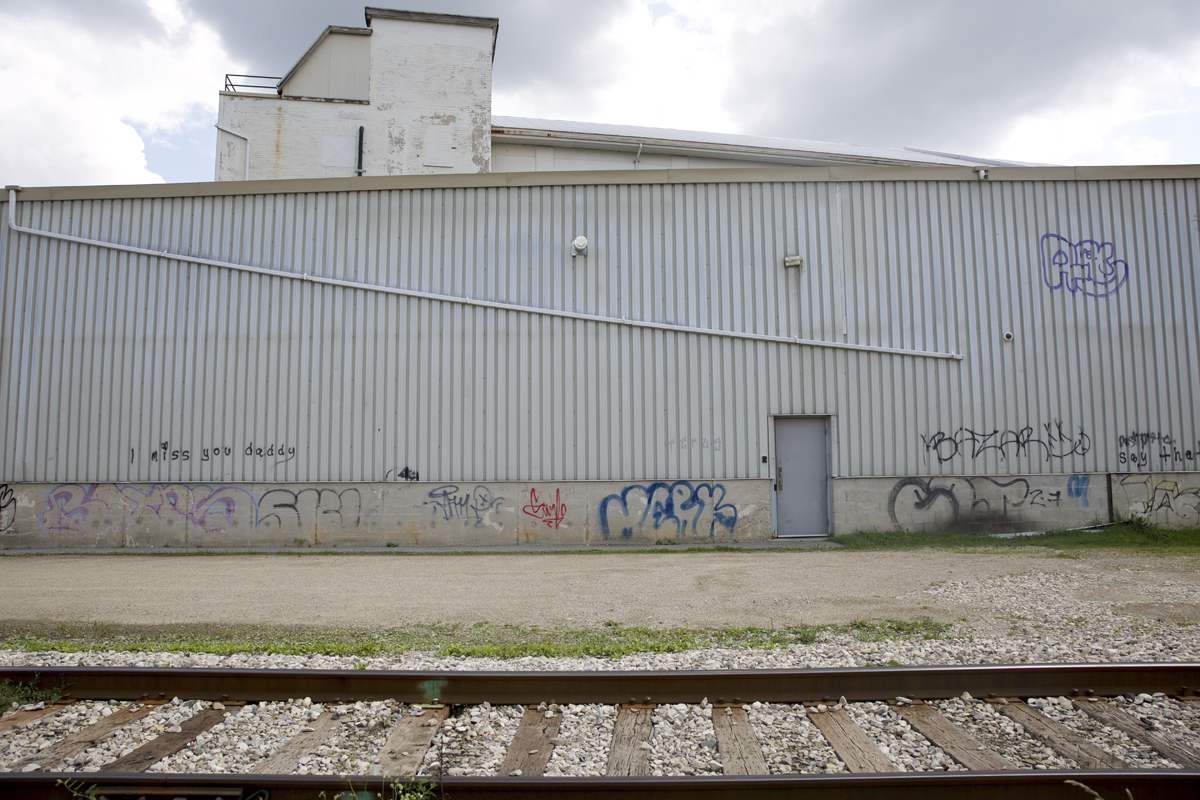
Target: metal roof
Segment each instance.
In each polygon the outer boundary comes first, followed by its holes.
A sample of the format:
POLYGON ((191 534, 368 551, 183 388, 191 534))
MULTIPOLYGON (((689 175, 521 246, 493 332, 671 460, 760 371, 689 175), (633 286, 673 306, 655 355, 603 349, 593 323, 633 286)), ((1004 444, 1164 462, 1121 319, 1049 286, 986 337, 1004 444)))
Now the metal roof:
POLYGON ((645 146, 645 152, 673 152, 735 159, 771 161, 809 166, 841 164, 894 165, 992 166, 1001 163, 993 159, 981 159, 909 149, 871 147, 817 141, 588 122, 553 120, 493 115, 493 141, 514 143, 531 139, 551 139, 556 146, 592 147, 623 150, 645 146))

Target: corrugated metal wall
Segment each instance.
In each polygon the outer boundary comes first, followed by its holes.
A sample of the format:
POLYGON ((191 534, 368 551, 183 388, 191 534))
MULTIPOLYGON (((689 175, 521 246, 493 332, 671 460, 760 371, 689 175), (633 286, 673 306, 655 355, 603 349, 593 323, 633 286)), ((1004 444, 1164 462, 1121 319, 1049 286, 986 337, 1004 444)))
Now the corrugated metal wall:
POLYGON ((1197 181, 1122 181, 760 183, 444 189, 17 203, 17 224, 172 252, 389 286, 630 319, 962 354, 962 361, 854 352, 655 331, 391 296, 114 252, 2 231, 0 481, 370 481, 392 479, 405 468, 436 481, 768 478, 772 414, 834 415, 833 474, 846 476, 1129 471, 1129 433, 1158 436, 1142 469, 1194 469, 1200 431, 1200 333, 1197 326, 1197 181), (1051 287, 1041 270, 1040 238, 1046 234, 1108 243, 1128 265, 1128 280, 1107 298, 1051 287), (592 240, 587 257, 571 258, 568 242, 580 233, 592 240), (783 268, 784 254, 803 255, 803 270, 783 268), (1164 436, 1181 457, 1161 459, 1164 436))

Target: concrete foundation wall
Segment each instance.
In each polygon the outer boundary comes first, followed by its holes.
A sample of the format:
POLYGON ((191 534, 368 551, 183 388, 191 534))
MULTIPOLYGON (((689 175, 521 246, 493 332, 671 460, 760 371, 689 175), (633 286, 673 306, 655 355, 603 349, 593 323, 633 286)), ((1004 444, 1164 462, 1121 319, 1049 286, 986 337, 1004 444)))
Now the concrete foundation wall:
POLYGON ((1008 532, 1078 527, 1108 520, 1107 476, 1103 474, 1081 475, 971 476, 834 479, 833 484, 833 514, 835 535, 863 530, 961 531, 975 533, 1008 532))
POLYGON ((1129 474, 1112 476, 1113 513, 1120 518, 1137 517, 1157 526, 1171 528, 1200 527, 1200 473, 1184 473, 1129 474))
POLYGON ((720 483, 687 481, 630 483, 604 482, 449 484, 426 482, 332 484, 0 484, 0 548, 79 547, 214 547, 312 545, 432 545, 653 543, 659 540, 693 543, 771 538, 770 484, 766 481, 743 480, 720 483))
MULTIPOLYGON (((0 549, 56 547, 193 547, 383 545, 473 546, 495 544, 706 543, 772 539, 772 483, 763 479, 717 482, 414 482, 293 484, 0 484, 0 549)), ((835 478, 832 483, 832 514, 834 534, 865 530, 957 531, 983 533, 1071 528, 1109 521, 1109 478, 1107 474, 1071 475, 869 478, 835 478)), ((1115 519, 1137 517, 1164 528, 1200 527, 1200 473, 1111 475, 1111 508, 1115 519)))

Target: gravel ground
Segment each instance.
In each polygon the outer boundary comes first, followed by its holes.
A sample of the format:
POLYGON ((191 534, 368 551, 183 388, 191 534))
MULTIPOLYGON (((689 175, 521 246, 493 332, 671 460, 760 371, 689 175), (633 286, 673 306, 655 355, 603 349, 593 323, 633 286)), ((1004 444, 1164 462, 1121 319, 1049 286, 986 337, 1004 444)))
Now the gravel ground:
POLYGON ((922 735, 911 728, 908 723, 883 703, 872 703, 865 702, 847 704, 845 709, 848 714, 895 764, 900 771, 958 771, 964 769, 922 735))
POLYGON ((486 704, 465 708, 445 721, 426 755, 422 774, 432 774, 441 769, 444 774, 455 776, 486 776, 495 774, 520 723, 524 712, 524 706, 494 706, 486 704))
POLYGON ((545 772, 546 776, 603 777, 608 756, 608 745, 611 740, 617 712, 616 707, 609 705, 567 705, 560 708, 562 719, 556 740, 556 745, 545 772))
POLYGON ((1021 573, 1061 573, 1077 595, 1065 599, 1116 603, 1179 620, 1200 621, 1196 559, 1092 553, 1062 559, 1040 548, 1001 553, 928 551, 884 552, 817 551, 569 555, 423 556, 211 556, 186 558, 66 556, 0 557, 0 616, 7 620, 162 625, 193 623, 307 625, 363 628, 388 619, 388 624, 431 623, 472 625, 478 621, 547 627, 596 627, 610 620, 626 626, 784 626, 885 618, 950 620, 990 615, 990 596, 979 590, 981 581, 1021 573), (957 601, 932 603, 925 589, 944 581, 957 601), (346 591, 362 584, 366 575, 370 591, 346 591))
POLYGON ((990 704, 956 698, 930 703, 938 710, 974 738, 1021 769, 1064 769, 1077 768, 1078 764, 1057 754, 1054 750, 1027 734, 1022 726, 997 711, 990 704))
POLYGON ((179 732, 181 723, 198 713, 211 707, 211 702, 190 700, 183 701, 175 697, 171 702, 164 704, 143 718, 121 728, 93 748, 89 748, 74 759, 57 767, 46 764, 41 765, 45 770, 69 772, 96 772, 104 765, 132 752, 142 745, 165 732, 179 732))
MULTIPOLYGON (((140 704, 110 702, 75 703, 61 710, 35 720, 11 731, 6 736, 0 737, 0 771, 4 765, 20 761, 66 736, 81 730, 120 710, 140 708, 140 704)), ((46 769, 52 769, 61 765, 45 763, 40 766, 46 769)), ((80 759, 80 765, 86 764, 86 759, 80 759)))
POLYGON ((242 773, 250 771, 255 762, 268 755, 298 733, 321 713, 322 706, 302 701, 252 704, 228 712, 224 721, 198 737, 192 746, 151 766, 147 771, 180 772, 242 773))
POLYGON ((658 706, 652 715, 653 733, 650 756, 650 774, 654 776, 673 775, 722 775, 722 766, 715 746, 716 740, 711 717, 714 712, 712 704, 702 705, 675 704, 658 706))
POLYGON ((1027 702, 1029 706, 1039 709, 1043 715, 1080 734, 1085 739, 1121 759, 1132 766, 1142 768, 1183 768, 1158 754, 1147 745, 1132 740, 1123 732, 1109 728, 1098 723, 1085 713, 1076 709, 1071 699, 1064 697, 1048 697, 1044 698, 1029 698, 1027 702))
MULTIPOLYGON (((595 657, 498 659, 438 656, 419 652, 384 658, 100 652, 70 653, 0 651, 0 664, 27 666, 81 665, 286 668, 508 670, 665 670, 833 667, 881 665, 1059 662, 1200 661, 1200 626, 1145 613, 1145 596, 1152 590, 1165 605, 1195 603, 1198 587, 1187 580, 1168 580, 1153 588, 1137 582, 1136 567, 1097 574, 1080 573, 1075 568, 947 581, 912 594, 905 601, 944 615, 950 608, 985 607, 986 612, 954 622, 945 637, 864 641, 849 633, 828 632, 817 642, 770 650, 718 648, 680 653, 640 653, 612 659, 595 657), (1141 587, 1131 600, 1130 586, 1141 587)), ((226 719, 190 747, 154 766, 154 770, 246 771, 325 710, 346 717, 330 741, 305 757, 299 772, 369 772, 388 728, 409 709, 385 702, 321 708, 301 700, 231 709, 226 719)), ((484 706, 461 709, 442 726, 423 766, 427 774, 493 775, 520 721, 524 708, 484 706)), ((800 706, 753 703, 747 708, 772 773, 834 772, 845 770, 800 706)), ((662 706, 655 711, 651 761, 652 774, 721 774, 709 706, 662 706)), ((1029 737, 1020 726, 981 701, 959 698, 935 702, 935 706, 981 741, 1023 768, 1069 768, 1075 765, 1029 737)), ((547 775, 602 775, 616 712, 611 706, 581 705, 561 707, 562 723, 547 775)), ((901 770, 957 770, 955 763, 881 703, 852 703, 846 709, 901 770)), ((77 705, 0 736, 0 764, 15 763, 52 740, 120 706, 111 702, 77 705)), ((208 705, 172 702, 60 769, 93 771, 164 730, 169 730, 208 705)), ((1150 751, 1066 706, 1062 698, 1041 698, 1030 704, 1133 765, 1172 766, 1150 751)), ((1118 708, 1194 745, 1200 741, 1200 704, 1144 695, 1117 699, 1118 708)))
POLYGON ((809 721, 805 707, 798 704, 767 704, 755 702, 748 706, 748 717, 761 743, 766 762, 771 774, 832 774, 847 771, 845 766, 817 728, 809 721))

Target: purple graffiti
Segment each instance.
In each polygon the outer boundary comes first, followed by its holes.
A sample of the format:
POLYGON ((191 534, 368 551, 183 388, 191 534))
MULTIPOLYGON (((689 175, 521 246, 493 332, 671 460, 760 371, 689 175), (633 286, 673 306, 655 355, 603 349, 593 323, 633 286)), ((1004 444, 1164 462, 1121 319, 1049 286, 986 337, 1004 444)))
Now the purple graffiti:
POLYGON ((1115 247, 1113 243, 1086 239, 1074 243, 1056 234, 1045 234, 1041 239, 1041 255, 1044 284, 1052 291, 1065 287, 1069 292, 1099 298, 1106 297, 1116 292, 1128 278, 1128 266, 1126 262, 1115 257, 1115 247))
POLYGON ((115 532, 142 525, 181 525, 191 535, 208 535, 227 532, 241 520, 253 530, 257 525, 257 505, 251 495, 243 489, 203 485, 153 484, 143 489, 129 485, 90 484, 86 488, 78 483, 55 486, 46 496, 46 507, 39 518, 39 529, 43 534, 58 531, 86 535, 89 529, 98 532, 115 532))

